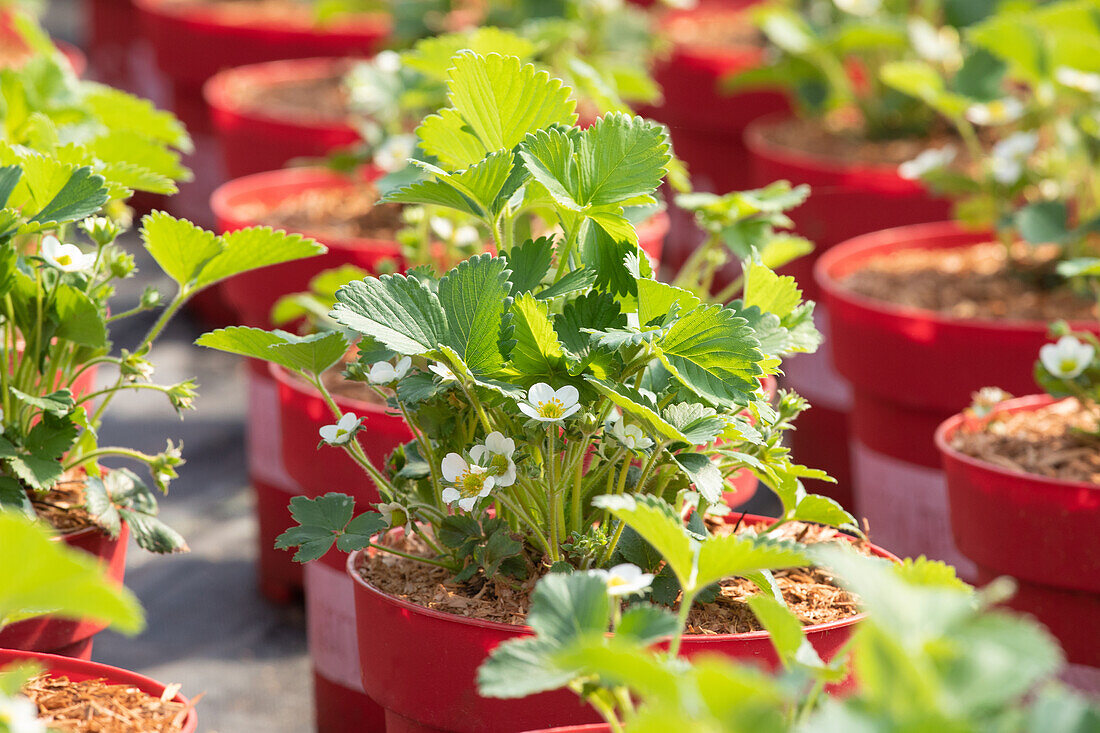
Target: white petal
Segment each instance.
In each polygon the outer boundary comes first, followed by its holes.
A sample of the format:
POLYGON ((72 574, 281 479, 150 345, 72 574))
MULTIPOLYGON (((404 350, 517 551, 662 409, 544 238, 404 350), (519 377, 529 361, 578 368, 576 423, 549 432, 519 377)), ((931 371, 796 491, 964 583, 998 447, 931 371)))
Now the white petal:
POLYGON ((555 397, 562 403, 563 407, 568 407, 577 403, 579 398, 579 393, 577 389, 571 385, 566 385, 559 389, 555 393, 555 397))
POLYGON ((451 452, 441 461, 441 469, 445 480, 451 482, 455 481, 468 470, 468 465, 461 455, 451 452))
POLYGON ((530 417, 537 420, 543 420, 537 411, 537 410, 527 403, 522 401, 518 406, 521 412, 530 417))
POLYGON ((485 445, 476 445, 469 451, 471 460, 477 463, 481 463, 483 458, 491 453, 485 445))
POLYGON ((319 428, 320 437, 327 442, 332 443, 336 438, 338 431, 338 427, 335 425, 326 425, 319 428))
POLYGON ((46 257, 53 259, 55 259, 60 250, 61 244, 57 238, 51 235, 49 235, 43 238, 41 245, 42 254, 46 257))
POLYGON ((447 504, 451 504, 459 500, 461 496, 457 489, 453 487, 445 487, 441 493, 441 500, 447 504))
POLYGON ((495 485, 502 487, 509 487, 515 483, 516 475, 516 468, 514 463, 510 461, 506 471, 503 475, 495 477, 495 485))
POLYGON ((401 379, 405 377, 411 366, 411 358, 407 356, 401 358, 397 363, 395 369, 396 379, 401 379))
POLYGON ((555 397, 555 393, 552 387, 548 384, 540 382, 532 386, 528 392, 528 401, 533 405, 538 406, 550 401, 555 397))
POLYGON ((580 410, 579 404, 574 404, 564 411, 561 417, 563 418, 568 417, 572 415, 580 410))
POLYGON ((461 509, 468 512, 472 510, 477 500, 477 497, 469 497, 467 498, 463 498, 458 501, 458 504, 461 509))
POLYGON ((1047 371, 1056 376, 1061 375, 1060 353, 1057 345, 1053 344, 1045 344, 1040 349, 1039 355, 1041 363, 1047 371))
POLYGON ((355 428, 358 421, 358 417, 354 413, 348 412, 341 417, 337 425, 340 429, 347 432, 355 428))
POLYGON ((395 380, 395 371, 393 367, 389 362, 383 361, 379 361, 372 365, 368 376, 371 383, 376 384, 387 384, 395 380))

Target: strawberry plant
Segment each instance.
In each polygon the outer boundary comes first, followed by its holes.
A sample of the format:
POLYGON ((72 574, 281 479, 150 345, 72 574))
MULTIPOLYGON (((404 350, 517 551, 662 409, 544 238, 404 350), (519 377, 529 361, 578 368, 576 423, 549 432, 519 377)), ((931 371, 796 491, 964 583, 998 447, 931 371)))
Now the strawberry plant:
POLYGON ((335 544, 345 552, 369 546, 394 552, 377 538, 391 528, 407 527, 432 550, 422 561, 448 568, 461 580, 479 573, 524 576, 554 566, 605 567, 617 551, 625 526, 592 499, 600 494, 684 497, 702 512, 721 509, 724 481, 737 470, 750 469, 781 496, 785 517, 855 526, 852 517, 828 499, 806 495, 799 479, 824 474, 793 463, 780 437, 805 405, 799 397, 784 393, 775 406, 764 396, 760 379, 777 371, 783 353, 799 348, 791 332, 812 327, 787 318, 803 306, 797 285, 756 262, 742 301, 709 305, 692 292, 660 282, 637 243, 634 210, 651 206, 671 159, 663 127, 622 113, 608 113, 583 130, 577 126, 572 90, 520 58, 463 51, 454 57, 448 83, 448 106, 426 118, 417 131, 420 147, 438 162, 418 164, 426 177, 388 194, 385 200, 443 207, 465 213, 491 233, 497 252, 469 258, 439 278, 427 268, 352 281, 337 290, 328 317, 340 328, 304 336, 249 328, 228 328, 202 335, 198 344, 277 363, 318 389, 333 409, 334 424, 322 431, 322 442, 343 447, 364 468, 383 498, 378 508, 356 515, 352 498, 339 494, 293 499, 292 512, 299 523, 278 540, 303 562, 320 557, 335 544), (367 384, 407 421, 415 437, 380 467, 367 458, 355 435, 371 426, 337 409, 321 376, 343 358, 353 339, 359 339, 359 359, 346 367, 345 377, 367 384))

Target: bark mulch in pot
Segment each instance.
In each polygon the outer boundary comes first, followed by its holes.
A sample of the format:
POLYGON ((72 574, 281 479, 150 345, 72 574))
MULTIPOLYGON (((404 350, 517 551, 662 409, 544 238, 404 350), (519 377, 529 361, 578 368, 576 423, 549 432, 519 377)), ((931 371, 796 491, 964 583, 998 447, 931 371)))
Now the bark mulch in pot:
POLYGON ((60 532, 72 532, 92 527, 100 527, 85 510, 85 475, 81 472, 70 471, 58 481, 50 491, 43 495, 30 493, 31 500, 38 516, 60 532))
POLYGON ((401 218, 401 206, 397 204, 378 204, 380 196, 376 188, 368 183, 350 187, 310 188, 284 200, 274 207, 258 204, 251 210, 241 207, 240 216, 254 220, 271 227, 307 233, 321 237, 348 239, 358 238, 365 239, 394 240, 397 232, 403 225, 401 218))
POLYGON ((786 117, 762 127, 760 131, 765 140, 776 148, 789 150, 821 160, 833 161, 839 165, 897 166, 915 157, 929 148, 940 147, 953 142, 953 138, 942 133, 935 133, 930 137, 871 140, 863 136, 854 121, 835 118, 824 120, 813 118, 786 117))
POLYGON ((319 78, 281 80, 263 84, 236 84, 229 90, 233 100, 240 109, 276 119, 317 120, 340 122, 347 121, 351 116, 347 89, 344 83, 344 69, 319 78))
POLYGON ((174 700, 178 692, 178 685, 169 685, 159 698, 145 693, 130 685, 110 684, 102 680, 71 681, 68 677, 42 674, 28 680, 22 691, 37 705, 39 717, 53 730, 69 733, 131 733, 135 731, 165 733, 180 731, 191 707, 174 700))
POLYGON ((1018 265, 1010 264, 1005 247, 999 243, 990 242, 962 247, 941 249, 904 249, 868 259, 860 268, 843 279, 842 283, 847 289, 870 298, 903 306, 933 311, 958 319, 1004 319, 1041 321, 1066 320, 1089 320, 1095 317, 1094 300, 1082 296, 1066 287, 1043 287, 1052 279, 1049 266, 1058 252, 1054 246, 1032 247, 1021 244, 1012 251, 1018 265))
POLYGON ((965 454, 1010 470, 1064 480, 1100 485, 1100 440, 1095 436, 1100 420, 1095 409, 1087 409, 1076 398, 1069 398, 1032 410, 1023 410, 1001 414, 995 413, 979 427, 968 429, 965 424, 951 438, 952 447, 965 454))
MULTIPOLYGON (((529 599, 538 579, 534 573, 525 582, 499 577, 488 579, 479 576, 463 584, 454 584, 448 570, 382 552, 363 555, 359 571, 364 579, 382 592, 424 607, 473 619, 520 625, 525 623, 529 599)), ((799 568, 774 572, 775 578, 790 607, 807 626, 850 618, 860 613, 855 599, 838 585, 827 571, 817 568, 799 568)), ((742 633, 763 630, 744 600, 760 591, 755 586, 739 577, 721 581, 719 597, 712 603, 698 605, 689 616, 687 633, 707 635, 742 633)), ((780 537, 810 544, 821 542, 847 542, 843 534, 832 528, 792 522, 781 528, 780 537)), ((416 536, 386 540, 394 547, 407 553, 428 556, 427 546, 416 536)), ((855 542, 856 549, 869 554, 867 543, 855 542)))

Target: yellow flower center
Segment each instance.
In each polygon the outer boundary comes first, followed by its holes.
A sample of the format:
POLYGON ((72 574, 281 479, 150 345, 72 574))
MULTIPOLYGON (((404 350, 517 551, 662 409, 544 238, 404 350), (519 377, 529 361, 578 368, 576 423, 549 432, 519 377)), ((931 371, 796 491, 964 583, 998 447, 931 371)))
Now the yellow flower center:
POLYGON ((1063 373, 1071 372, 1077 369, 1078 365, 1076 360, 1072 358, 1063 358, 1060 363, 1060 368, 1063 373))
POLYGON ((57 261, 59 265, 67 266, 71 264, 73 260, 70 255, 64 254, 57 257, 57 261))
POLYGON ((455 487, 463 498, 468 498, 477 497, 484 487, 486 473, 478 473, 468 470, 461 475, 455 483, 455 487))
POLYGON ((624 586, 628 584, 626 580, 620 576, 611 575, 608 580, 607 584, 609 588, 613 588, 620 587, 624 586))
POLYGON ((553 398, 538 406, 539 416, 547 418, 554 419, 562 417, 564 413, 564 406, 558 399, 553 398))

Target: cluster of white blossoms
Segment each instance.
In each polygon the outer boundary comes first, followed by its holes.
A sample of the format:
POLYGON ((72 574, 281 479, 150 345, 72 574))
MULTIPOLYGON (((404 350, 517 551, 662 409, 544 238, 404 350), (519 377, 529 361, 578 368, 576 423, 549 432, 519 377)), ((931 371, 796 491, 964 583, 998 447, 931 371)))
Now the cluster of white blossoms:
POLYGON ((457 504, 464 511, 471 511, 478 500, 489 495, 493 487, 509 487, 516 481, 516 468, 513 458, 515 450, 515 440, 505 437, 497 430, 487 435, 483 444, 475 445, 469 452, 469 461, 457 453, 449 453, 443 460, 441 466, 444 479, 452 485, 442 490, 441 499, 448 504, 457 504))
POLYGON ((1072 336, 1067 335, 1060 338, 1056 343, 1043 345, 1040 349, 1039 356, 1042 366, 1052 375, 1058 378, 1067 380, 1075 378, 1085 371, 1092 362, 1095 356, 1095 350, 1093 346, 1082 342, 1072 336))
MULTIPOLYGON (((440 465, 443 478, 449 485, 441 492, 442 501, 470 512, 481 498, 488 497, 494 488, 511 486, 516 481, 516 466, 513 458, 516 448, 514 439, 506 437, 497 430, 486 435, 484 443, 473 446, 468 452, 468 458, 456 452, 447 453, 440 465)), ((545 383, 537 383, 528 390, 525 398, 517 403, 518 410, 535 421, 550 424, 561 423, 581 410, 578 390, 570 384, 556 389, 545 383)), ((627 425, 622 415, 607 423, 607 432, 630 451, 642 451, 654 444, 637 425, 627 425)), ((378 386, 392 386, 407 375, 412 365, 411 358, 406 356, 393 363, 383 360, 372 364, 367 376, 369 383, 378 386)), ((319 428, 320 436, 328 444, 338 446, 346 444, 362 425, 362 419, 348 411, 336 423, 319 428)), ((457 377, 446 365, 435 363, 427 367, 443 383, 456 381, 457 377)))
POLYGON ((970 122, 976 125, 987 126, 1008 124, 1017 121, 1023 116, 1025 109, 1024 104, 1019 100, 1013 97, 1006 97, 1001 99, 985 103, 977 103, 967 108, 965 115, 970 122))
POLYGON ((1018 182, 1023 174, 1027 160, 1037 148, 1039 138, 1037 132, 1016 132, 995 144, 991 152, 990 163, 990 170, 995 180, 1002 185, 1010 186, 1018 182))
POLYGON ((914 158, 899 165, 897 174, 902 178, 908 180, 918 180, 930 172, 947 166, 955 159, 957 152, 954 146, 948 145, 941 148, 934 148, 923 151, 914 158))

